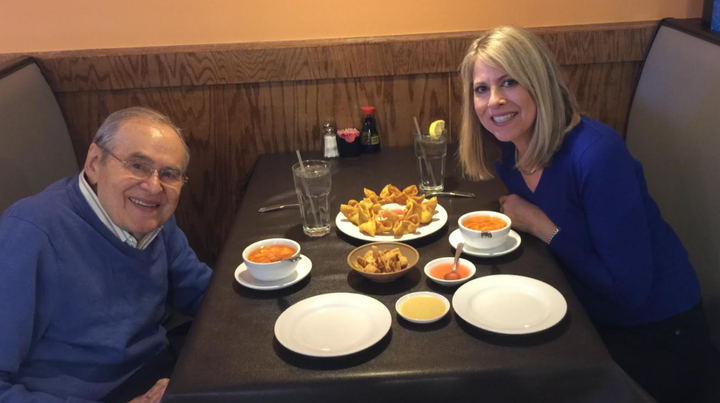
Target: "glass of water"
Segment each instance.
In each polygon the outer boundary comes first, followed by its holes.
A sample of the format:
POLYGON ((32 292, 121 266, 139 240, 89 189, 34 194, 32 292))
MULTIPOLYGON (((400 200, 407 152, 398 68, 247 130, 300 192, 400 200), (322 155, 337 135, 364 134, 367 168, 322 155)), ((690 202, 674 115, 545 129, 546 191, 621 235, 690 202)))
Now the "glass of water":
POLYGON ((302 164, 302 168, 299 162, 292 166, 295 189, 300 207, 303 230, 306 235, 313 237, 320 237, 329 233, 331 226, 330 221, 329 200, 331 188, 331 178, 330 165, 328 162, 320 160, 304 160, 302 164))
POLYGON ((447 152, 447 138, 446 133, 436 136, 432 136, 425 134, 419 136, 415 133, 414 138, 415 153, 417 161, 419 176, 419 188, 422 192, 435 191, 442 191, 444 187, 445 163, 447 152))

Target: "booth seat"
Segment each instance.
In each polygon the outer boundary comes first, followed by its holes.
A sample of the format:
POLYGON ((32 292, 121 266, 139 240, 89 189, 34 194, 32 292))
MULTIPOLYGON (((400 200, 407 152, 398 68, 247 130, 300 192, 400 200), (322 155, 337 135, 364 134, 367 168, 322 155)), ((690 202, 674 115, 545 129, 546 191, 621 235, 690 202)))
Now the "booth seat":
POLYGON ((17 200, 36 194, 58 179, 77 174, 78 166, 66 123, 53 93, 37 64, 30 58, 0 65, 0 214, 17 200))
MULTIPOLYGON (((707 315, 712 339, 716 349, 720 350, 720 227, 720 187, 718 155, 720 149, 720 34, 701 27, 699 21, 668 19, 661 21, 649 46, 641 69, 630 110, 626 134, 627 145, 631 152, 643 165, 650 194, 658 204, 664 218, 674 229, 683 243, 700 280, 703 302, 707 315)), ((712 358, 707 378, 706 402, 720 402, 720 361, 716 353, 712 358)))

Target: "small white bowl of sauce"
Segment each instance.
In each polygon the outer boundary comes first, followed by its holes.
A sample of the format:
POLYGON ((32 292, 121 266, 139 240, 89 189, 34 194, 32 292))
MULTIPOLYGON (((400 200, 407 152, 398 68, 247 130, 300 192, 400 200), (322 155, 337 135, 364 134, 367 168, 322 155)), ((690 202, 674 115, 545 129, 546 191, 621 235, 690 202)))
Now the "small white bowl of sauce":
POLYGON ((406 320, 410 322, 422 324, 431 323, 439 320, 445 316, 449 311, 450 307, 450 303, 447 298, 437 293, 424 291, 403 295, 396 303, 395 308, 397 313, 406 320))
POLYGON ((424 271, 427 277, 436 283, 445 286, 457 286, 471 279, 476 273, 476 268, 474 264, 468 260, 460 258, 456 270, 460 277, 458 280, 448 280, 444 279, 444 275, 451 271, 454 260, 454 257, 446 257, 433 260, 426 264, 424 271))

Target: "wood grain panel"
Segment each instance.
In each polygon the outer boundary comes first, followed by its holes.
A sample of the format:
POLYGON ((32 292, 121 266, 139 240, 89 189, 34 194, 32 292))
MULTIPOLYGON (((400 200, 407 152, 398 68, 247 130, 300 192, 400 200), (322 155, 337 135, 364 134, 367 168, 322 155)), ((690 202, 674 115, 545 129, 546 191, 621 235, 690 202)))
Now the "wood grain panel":
POLYGON ((449 141, 455 142, 459 140, 459 136, 462 116, 462 108, 463 84, 459 73, 453 74, 448 76, 450 93, 450 112, 449 133, 450 137, 449 141))
POLYGON ((577 96, 582 111, 589 116, 604 123, 613 128, 624 136, 625 125, 629 111, 629 107, 640 62, 626 62, 622 63, 610 63, 586 65, 561 66, 568 79, 568 83, 577 96))
MULTIPOLYGON (((362 119, 361 105, 374 105, 383 147, 411 145, 414 128, 413 116, 417 116, 423 129, 434 119, 445 119, 449 125, 450 141, 456 141, 460 120, 462 87, 456 70, 469 44, 479 32, 448 34, 264 44, 250 44, 104 51, 60 52, 37 55, 50 79, 68 123, 76 153, 82 162, 95 131, 111 112, 132 105, 148 106, 166 113, 186 132, 192 156, 189 172, 190 182, 183 192, 176 218, 201 258, 212 263, 217 257, 243 195, 245 181, 259 154, 322 149, 322 123, 332 121, 337 128, 360 127, 362 119)), ((622 132, 638 67, 654 23, 632 23, 569 27, 544 28, 536 30, 558 56, 561 66, 586 113, 622 132)), ((289 190, 268 203, 287 201, 293 190, 289 190)))
MULTIPOLYGON (((120 49, 85 51, 45 52, 30 54, 39 60, 55 92, 165 87, 203 86, 245 83, 313 80, 394 75, 455 72, 469 43, 483 32, 456 33, 385 37, 286 42, 259 44, 213 45, 140 49, 120 49)), ((641 60, 648 40, 657 22, 621 23, 534 29, 547 43, 562 64, 610 63, 641 60)))
POLYGON ((538 32, 539 36, 546 42, 551 51, 555 54, 560 65, 626 62, 631 61, 641 61, 644 56, 645 49, 653 33, 657 23, 652 23, 645 26, 641 25, 626 26, 613 23, 609 26, 599 26, 593 30, 569 27, 565 30, 561 27, 538 32))

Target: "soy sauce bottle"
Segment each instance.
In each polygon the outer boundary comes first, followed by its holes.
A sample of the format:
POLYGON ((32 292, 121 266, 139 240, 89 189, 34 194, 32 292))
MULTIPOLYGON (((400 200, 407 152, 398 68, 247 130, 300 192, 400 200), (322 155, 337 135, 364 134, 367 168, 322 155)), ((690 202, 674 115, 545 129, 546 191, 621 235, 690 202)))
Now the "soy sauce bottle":
POLYGON ((372 153, 379 152, 381 148, 379 135, 377 131, 375 119, 373 118, 372 114, 375 109, 375 106, 363 106, 361 109, 365 115, 361 132, 361 138, 362 148, 364 153, 372 153))

